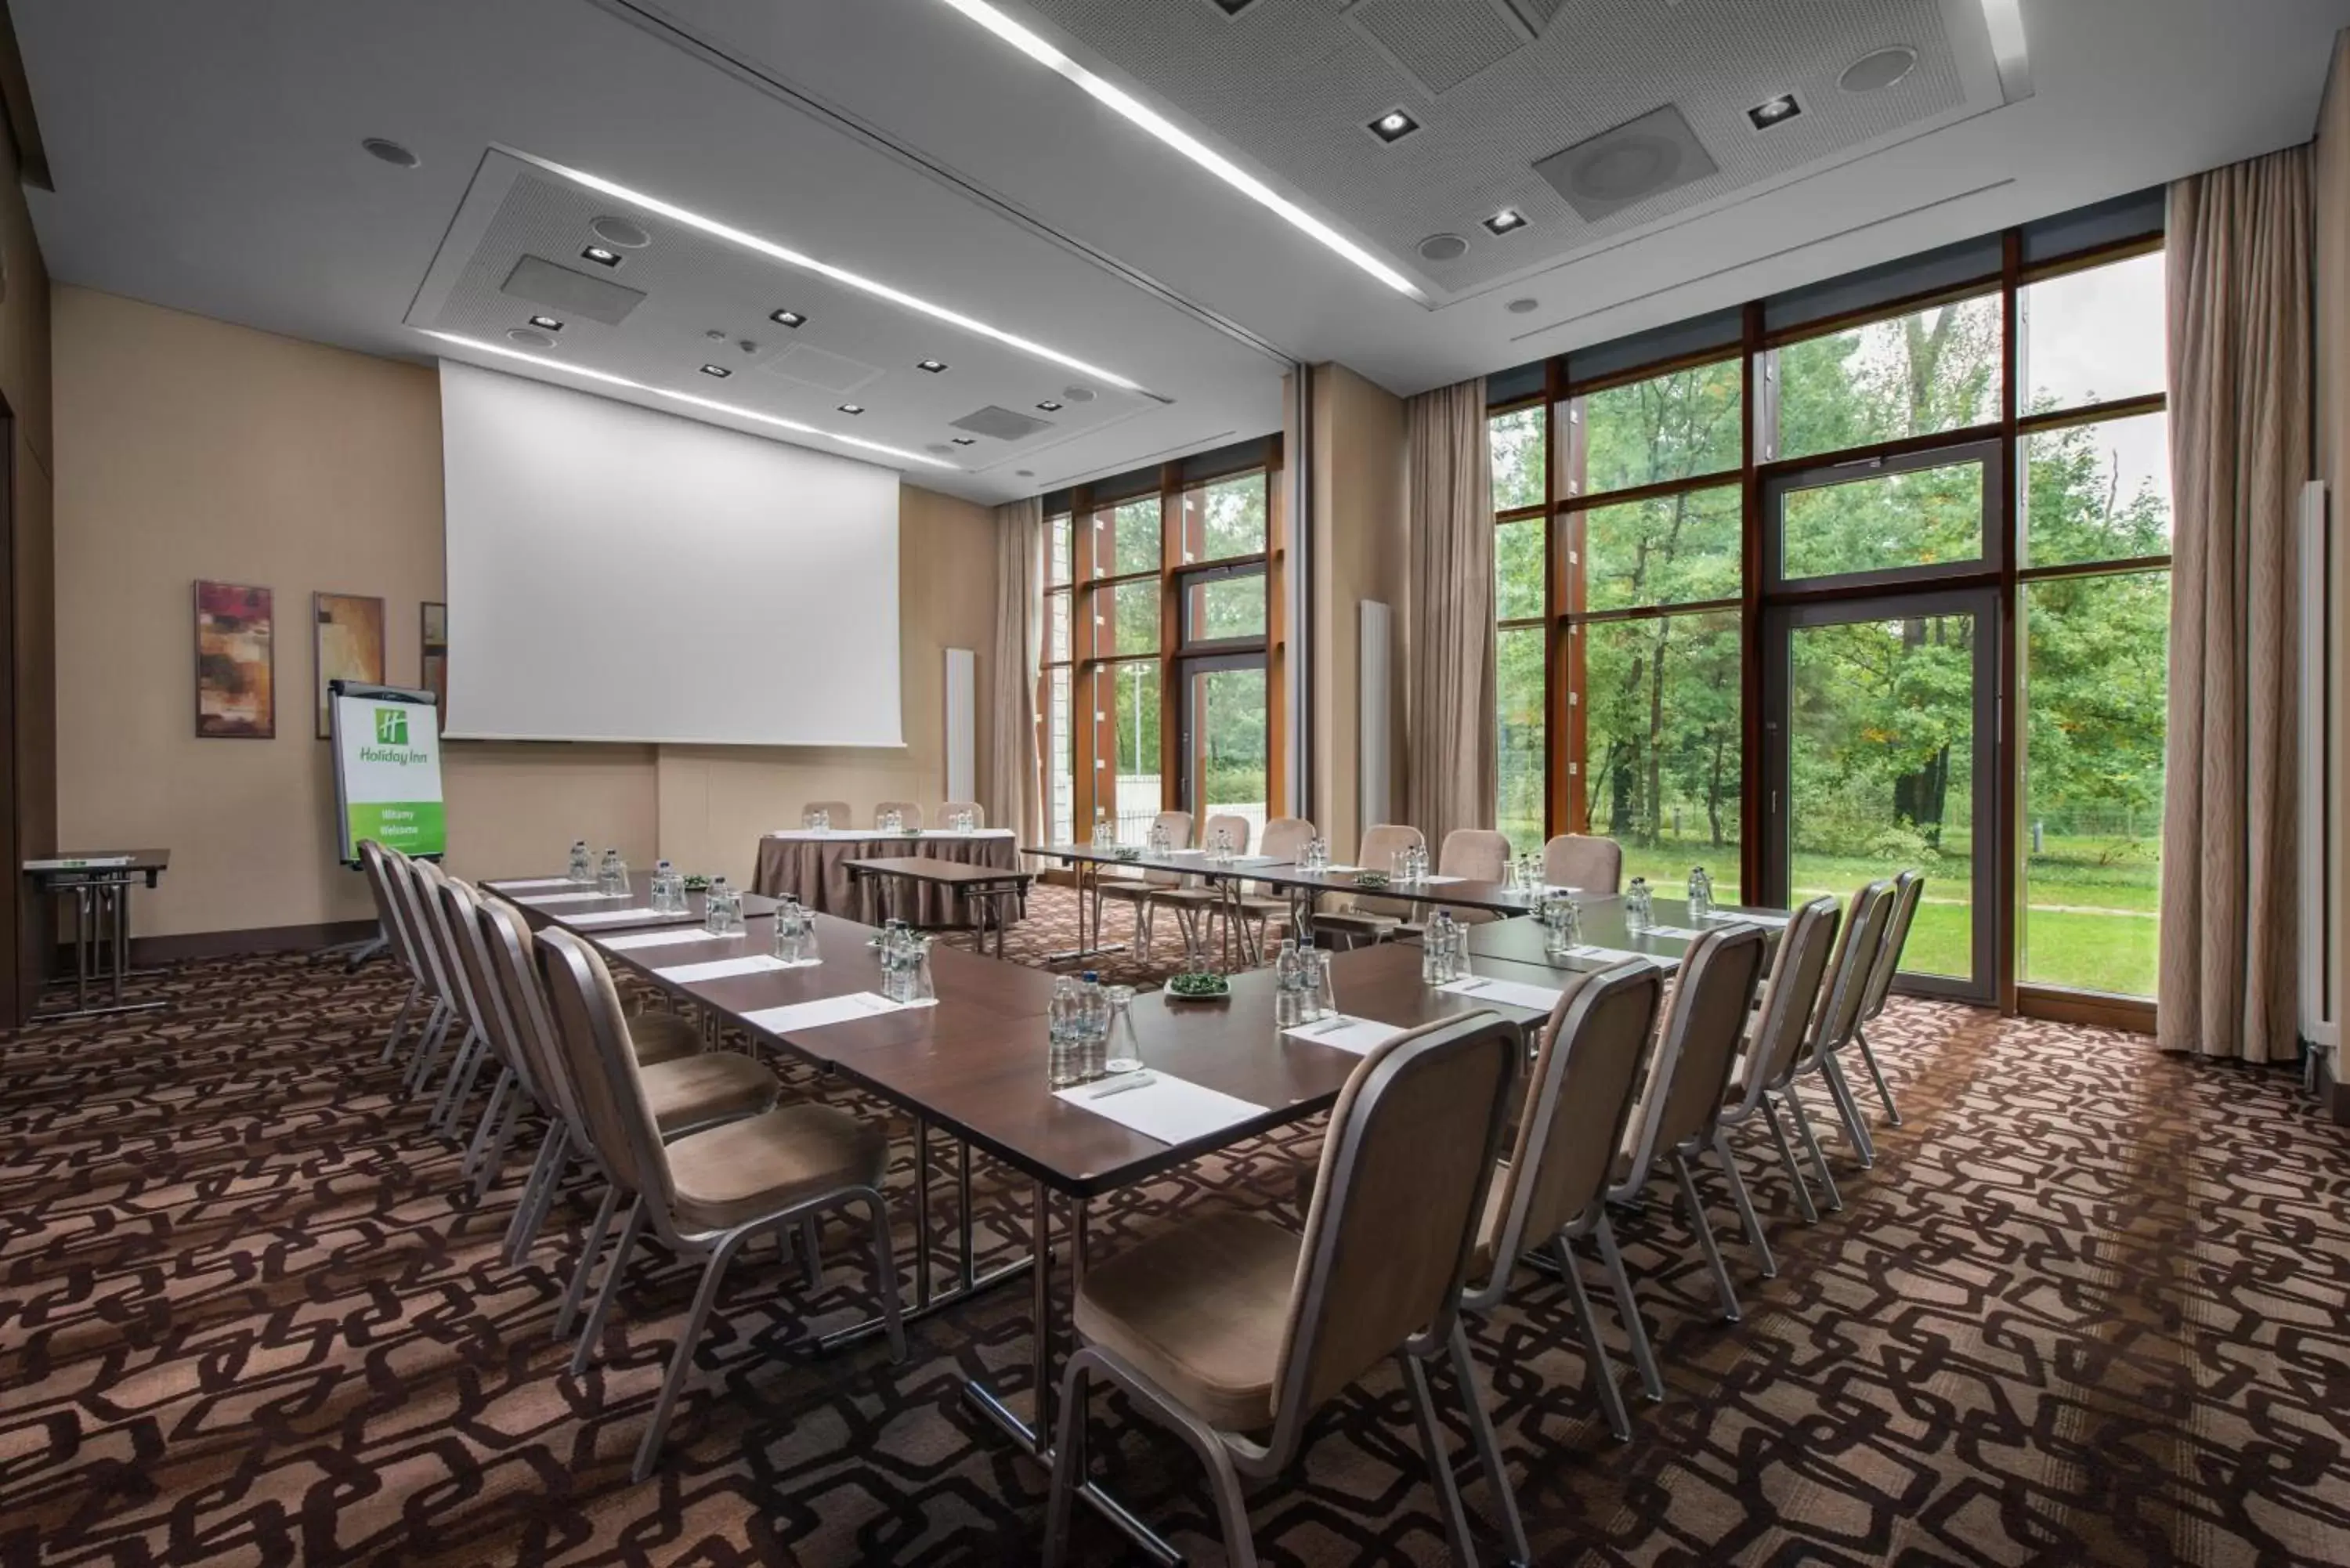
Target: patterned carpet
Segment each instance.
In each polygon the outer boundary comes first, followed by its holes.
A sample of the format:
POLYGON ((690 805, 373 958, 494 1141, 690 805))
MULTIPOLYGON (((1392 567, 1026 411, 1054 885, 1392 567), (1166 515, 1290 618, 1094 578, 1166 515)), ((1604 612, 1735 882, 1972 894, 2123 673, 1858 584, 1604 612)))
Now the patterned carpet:
MULTIPOLYGON (((762 1251, 733 1273, 655 1480, 631 1488, 627 1470, 693 1277, 655 1253, 630 1281, 588 1376, 569 1378, 549 1324, 588 1209, 575 1198, 526 1267, 504 1269, 496 1247, 521 1172, 479 1212, 455 1199, 457 1158, 373 1059, 397 992, 393 976, 279 957, 189 963, 171 974, 168 1012, 23 1033, 0 1047, 0 1563, 1014 1563, 1035 1560, 1044 1480, 958 1397, 966 1375, 1024 1386, 1027 1292, 1017 1285, 917 1326, 902 1366, 877 1345, 827 1357, 806 1337, 868 1312, 867 1272, 848 1226, 831 1229, 821 1292, 762 1251)), ((1760 1158, 1748 1162, 1783 1269, 1768 1282, 1731 1247, 1747 1317, 1727 1325, 1671 1212, 1635 1217, 1626 1239, 1670 1386, 1618 1447, 1584 1392, 1569 1313, 1558 1286, 1526 1278, 1513 1305, 1475 1331, 1542 1563, 2350 1563, 2350 1142, 2301 1102, 2288 1075, 2169 1061, 2137 1037, 2001 1019, 1948 1005, 1898 1002, 1883 1035, 1908 1126, 1883 1131, 1873 1173, 1843 1162, 1847 1210, 1806 1229, 1760 1158)), ((1352 1391, 1322 1417, 1294 1475, 1254 1490, 1257 1542, 1270 1564, 1429 1563, 1444 1554, 1400 1386, 1388 1376, 1352 1391)), ((1199 1165, 1103 1209, 1097 1256, 1207 1202, 1267 1207, 1291 1220, 1306 1128, 1199 1165)), ((1193 1460, 1104 1400, 1097 1463, 1117 1489, 1203 1561, 1220 1561, 1193 1460)), ((977 1209, 992 1256, 1018 1250, 1018 1192, 982 1161, 977 1209)), ((1068 895, 1042 890, 1018 946, 1029 953, 1067 941, 1068 895)), ((1120 1539, 1079 1512, 1083 1561, 1127 1562, 1120 1539)))

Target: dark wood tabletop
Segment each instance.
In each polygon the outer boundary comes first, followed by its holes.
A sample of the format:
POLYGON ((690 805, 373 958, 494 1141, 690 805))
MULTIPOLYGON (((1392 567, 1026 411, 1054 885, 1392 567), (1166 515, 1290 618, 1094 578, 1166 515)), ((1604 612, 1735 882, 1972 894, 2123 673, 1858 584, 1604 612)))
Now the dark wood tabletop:
MULTIPOLYGON (((554 895, 593 890, 587 885, 529 887, 515 884, 548 880, 548 876, 493 879, 482 885, 516 906, 535 930, 551 923, 587 935, 619 932, 659 926, 681 926, 699 921, 706 913, 707 898, 704 891, 690 891, 687 898, 690 918, 672 917, 623 925, 592 924, 575 928, 571 922, 577 917, 650 905, 650 872, 630 872, 630 893, 625 897, 601 897, 589 900, 568 900, 546 906, 527 901, 554 895)), ((742 888, 744 917, 772 913, 779 900, 742 888)))
MULTIPOLYGON (((1785 911, 1747 908, 1718 907, 1716 918, 1704 928, 1691 927, 1685 900, 1655 898, 1652 905, 1656 924, 1665 930, 1632 931, 1627 920, 1621 898, 1581 898, 1581 937, 1585 945, 1638 953, 1663 961, 1678 961, 1696 939, 1665 934, 1669 930, 1710 929, 1731 923, 1743 915, 1760 915, 1767 943, 1774 946, 1783 928, 1785 911)), ((1509 919, 1470 926, 1468 940, 1472 957, 1491 957, 1576 971, 1593 971, 1621 961, 1615 958, 1571 959, 1552 966, 1544 955, 1545 929, 1534 919, 1509 919)))
POLYGON ((849 874, 890 877, 957 888, 977 885, 1001 886, 1035 880, 1036 873, 922 856, 901 856, 851 859, 841 863, 849 874))

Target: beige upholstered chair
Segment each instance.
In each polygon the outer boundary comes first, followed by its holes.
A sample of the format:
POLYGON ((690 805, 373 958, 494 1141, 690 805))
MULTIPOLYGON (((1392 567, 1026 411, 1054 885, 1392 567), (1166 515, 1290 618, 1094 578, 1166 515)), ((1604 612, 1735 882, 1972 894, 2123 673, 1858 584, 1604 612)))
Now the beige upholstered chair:
MULTIPOLYGON (((1759 927, 1741 925, 1709 930, 1686 950, 1637 1119, 1631 1123, 1606 1199, 1618 1205, 1637 1200, 1661 1162, 1669 1165, 1679 1187, 1687 1222, 1714 1277, 1725 1320, 1736 1322, 1742 1314, 1739 1301, 1711 1232, 1690 1163, 1711 1140, 1765 956, 1766 943, 1759 927)), ((1661 1398, 1663 1385, 1618 1251, 1602 1241, 1627 1333, 1649 1398, 1661 1398)), ((1739 1210, 1751 1220, 1751 1206, 1735 1165, 1727 1171, 1739 1210)))
POLYGON ((899 816, 901 827, 921 828, 924 825, 924 817, 920 806, 917 803, 903 801, 885 801, 877 804, 874 815, 875 826, 879 827, 886 814, 895 812, 899 816))
MULTIPOLYGON (((1547 1249, 1558 1266, 1583 1338, 1585 1359, 1594 1391, 1618 1441, 1629 1439, 1628 1419, 1581 1274, 1573 1241, 1608 1226, 1604 1199, 1615 1152, 1633 1107, 1635 1086, 1651 1054, 1662 988, 1661 971, 1646 960, 1635 960, 1596 973, 1563 996, 1553 1012, 1533 1070, 1512 1153, 1497 1174, 1481 1223, 1462 1308, 1488 1312, 1506 1300, 1518 1258, 1547 1249)), ((1531 1561, 1513 1503, 1506 1510, 1517 1562, 1531 1561)), ((1497 1455, 1481 1456, 1498 1491, 1509 1496, 1497 1455)), ((1453 1347, 1457 1367, 1467 1363, 1465 1336, 1453 1347)))
POLYGON ((551 929, 539 938, 559 1044, 567 1055, 588 1132, 617 1186, 630 1198, 629 1213, 585 1331, 590 1344, 598 1339, 636 1242, 648 1227, 675 1253, 707 1261, 635 1462, 633 1477, 640 1484, 650 1474, 720 1284, 736 1252, 750 1237, 771 1231, 780 1234, 804 1216, 850 1206, 863 1210, 870 1230, 877 1286, 893 1357, 905 1357, 888 1208, 881 1194, 889 1151, 884 1129, 823 1105, 790 1105, 666 1143, 639 1084, 619 999, 600 957, 591 946, 567 932, 551 929))
MULTIPOLYGON (((1223 892, 1199 877, 1185 877, 1178 887, 1152 891, 1144 909, 1145 927, 1162 907, 1173 912, 1187 940, 1204 940, 1203 922, 1211 921, 1224 909, 1223 892)), ((1217 814, 1207 818, 1200 834, 1201 848, 1212 846, 1219 832, 1226 834, 1235 855, 1247 855, 1253 827, 1247 818, 1234 814, 1217 814)), ((1232 934, 1228 929, 1224 934, 1226 963, 1229 967, 1232 934)))
POLYGON ((402 909, 414 955, 421 965, 421 978, 432 1004, 432 1012, 402 1082, 402 1094, 420 1094, 450 1046, 451 1034, 457 1035, 457 1054, 462 1054, 467 1042, 468 1024, 455 986, 444 971, 442 944, 437 940, 430 916, 432 866, 402 854, 385 860, 389 886, 402 909))
MULTIPOLYGON (((1504 835, 1493 830, 1457 829, 1448 833, 1438 853, 1436 874, 1479 882, 1506 882, 1510 873, 1512 857, 1510 842, 1504 835)), ((1459 907, 1452 911, 1456 919, 1467 924, 1485 923, 1503 918, 1491 911, 1459 907)), ((1399 934, 1416 935, 1423 929, 1428 911, 1425 906, 1399 934)))
POLYGON ((438 865, 412 859, 421 909, 419 924, 446 983, 446 994, 463 1032, 459 1050, 430 1117, 432 1127, 443 1137, 454 1137, 457 1122, 491 1047, 481 1020, 482 1012, 459 955, 442 892, 450 878, 438 865))
MULTIPOLYGON (((1734 1071, 1719 1123, 1725 1133, 1760 1114, 1767 1123, 1802 1215, 1808 1223, 1819 1218, 1777 1107, 1806 1043, 1841 918, 1834 900, 1823 898, 1808 902, 1789 918, 1734 1071)), ((1773 1268, 1766 1246, 1762 1251, 1767 1275, 1773 1268)))
POLYGON ((1620 891, 1623 850, 1612 838, 1569 834, 1554 836, 1545 844, 1544 855, 1545 882, 1551 886, 1573 888, 1582 893, 1611 897, 1620 891))
MULTIPOLYGON (((1828 987, 1814 1025, 1812 1040, 1789 1079, 1785 1097, 1808 1139, 1811 1134, 1795 1091, 1803 1077, 1816 1072, 1826 1087, 1863 1169, 1874 1166, 1874 1146, 1837 1054, 1854 1038, 1897 901, 1891 882, 1880 879, 1857 889, 1847 906, 1845 927, 1828 987)), ((1812 1139, 1815 1164, 1825 1180, 1826 1166, 1812 1139)), ((1840 1207, 1831 1183, 1832 1207, 1840 1207)))
MULTIPOLYGON (((1124 1389, 1137 1409, 1183 1438, 1208 1468, 1231 1563, 1253 1568, 1255 1560, 1239 1476, 1271 1477, 1290 1464, 1315 1412, 1390 1357, 1404 1375, 1458 1563, 1472 1562, 1461 1501, 1424 1366, 1453 1343, 1460 1293, 1513 1095, 1521 1047, 1516 1028, 1482 1011, 1406 1033, 1373 1050, 1356 1069, 1335 1107, 1303 1236, 1255 1214, 1225 1211, 1191 1218, 1089 1269, 1078 1289, 1073 1318, 1081 1346, 1066 1367, 1044 1555, 1048 1566, 1064 1561, 1089 1388, 1099 1380, 1124 1389)), ((1491 1427, 1474 1382, 1461 1391, 1471 1427, 1491 1427)))
POLYGON ((819 810, 827 813, 830 828, 837 831, 854 829, 855 823, 850 808, 846 802, 819 800, 806 803, 803 808, 802 824, 806 825, 811 815, 819 810))
POLYGON ((1895 901, 1854 1029, 1854 1039, 1887 1111, 1889 1123, 1898 1127, 1902 1121, 1887 1083, 1866 1034, 1866 1026, 1883 1013, 1899 960, 1922 895, 1925 879, 1920 872, 1906 868, 1894 878, 1895 901))
POLYGON ((972 801, 949 801, 941 804, 935 820, 937 826, 943 828, 951 826, 956 814, 966 812, 970 814, 974 830, 986 826, 986 815, 983 806, 979 803, 972 801))
MULTIPOLYGON (((1148 953, 1150 942, 1149 905, 1154 895, 1179 887, 1184 879, 1180 872, 1149 870, 1128 874, 1107 868, 1094 882, 1092 914, 1095 930, 1099 933, 1103 900, 1107 898, 1129 903, 1134 909, 1133 947, 1138 957, 1148 953)), ((1170 849, 1180 850, 1191 848, 1193 819, 1190 812, 1170 811, 1158 813, 1153 824, 1166 831, 1170 849)))
MULTIPOLYGON (((1330 909, 1315 911, 1312 917, 1315 931, 1347 936, 1351 940, 1384 940, 1413 915, 1416 907, 1410 900, 1370 894, 1342 893, 1330 909)), ((1361 836, 1356 862, 1367 870, 1391 872, 1396 855, 1407 848, 1425 844, 1419 829, 1403 825, 1382 824, 1372 826, 1361 836)))
MULTIPOLYGON (((373 839, 362 839, 359 846, 363 868, 377 911, 382 940, 395 964, 410 981, 409 989, 397 1011, 378 1059, 380 1064, 389 1064, 396 1055, 411 1014, 420 1001, 427 1001, 428 992, 421 958, 414 951, 403 902, 389 880, 395 876, 405 876, 405 871, 390 864, 394 857, 406 858, 373 839)), ((429 1030, 434 1017, 429 1011, 423 1026, 429 1030)))
POLYGON ((503 1170, 504 1156, 525 1109, 546 1103, 531 1058, 521 1047, 507 1000, 490 971, 478 921, 479 898, 473 887, 454 877, 442 877, 436 889, 454 954, 473 1011, 472 1023, 484 1038, 483 1060, 494 1062, 496 1069, 486 1105, 460 1168, 460 1175, 473 1178, 473 1199, 478 1203, 495 1184, 503 1170))

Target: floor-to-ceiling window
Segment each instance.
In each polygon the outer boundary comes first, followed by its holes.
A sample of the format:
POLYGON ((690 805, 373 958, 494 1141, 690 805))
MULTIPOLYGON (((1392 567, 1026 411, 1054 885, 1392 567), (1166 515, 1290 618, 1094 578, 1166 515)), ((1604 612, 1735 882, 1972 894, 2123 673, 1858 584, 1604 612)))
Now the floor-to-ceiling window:
POLYGON ((1065 512, 1046 517, 1047 584, 1044 598, 1046 630, 1036 712, 1043 733, 1039 752, 1043 761, 1046 841, 1066 844, 1073 837, 1076 808, 1074 762, 1074 556, 1072 517, 1065 512))
POLYGON ((2153 991, 2169 552, 2159 193, 2148 193, 1591 348, 1489 381, 1497 567, 1499 825, 1523 847, 1555 831, 1603 833, 1624 845, 1629 872, 1674 886, 1700 863, 1755 898, 1835 895, 1904 866, 1924 869, 1929 889, 1904 959, 1905 980, 1919 988, 2012 1002, 2054 989, 2147 998, 2153 991))
POLYGON ((1047 597, 1048 620, 1056 616, 1045 680, 1046 780, 1066 781, 1066 815, 1055 805, 1055 836, 1085 836, 1097 818, 1111 824, 1121 842, 1140 843, 1162 809, 1242 816, 1254 837, 1279 795, 1273 666, 1280 641, 1274 591, 1278 441, 1266 439, 1075 488, 1047 498, 1048 510, 1068 509, 1066 564, 1056 558, 1047 597))

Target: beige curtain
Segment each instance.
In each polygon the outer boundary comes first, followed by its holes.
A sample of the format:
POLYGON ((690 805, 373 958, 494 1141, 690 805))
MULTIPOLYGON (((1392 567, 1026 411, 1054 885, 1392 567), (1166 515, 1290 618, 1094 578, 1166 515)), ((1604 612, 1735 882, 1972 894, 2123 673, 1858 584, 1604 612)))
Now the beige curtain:
POLYGON ((1009 827, 1026 844, 1040 842, 1043 833, 1036 696, 1041 664, 1043 547, 1042 501, 1032 498, 997 506, 997 614, 993 660, 991 744, 984 800, 990 826, 1009 827))
POLYGON ((2311 330, 2311 171, 2306 148, 2297 148, 2175 182, 2168 198, 2169 421, 2175 526, 2158 1033, 2162 1048, 2263 1063, 2296 1054, 2294 514, 2309 466, 2308 348, 2311 330))
POLYGON ((1408 529, 1411 556, 1409 629, 1407 821, 1419 828, 1433 849, 1454 828, 1491 828, 1496 807, 1496 632, 1494 614, 1494 532, 1492 521, 1484 384, 1482 378, 1419 395, 1406 403, 1408 529))

